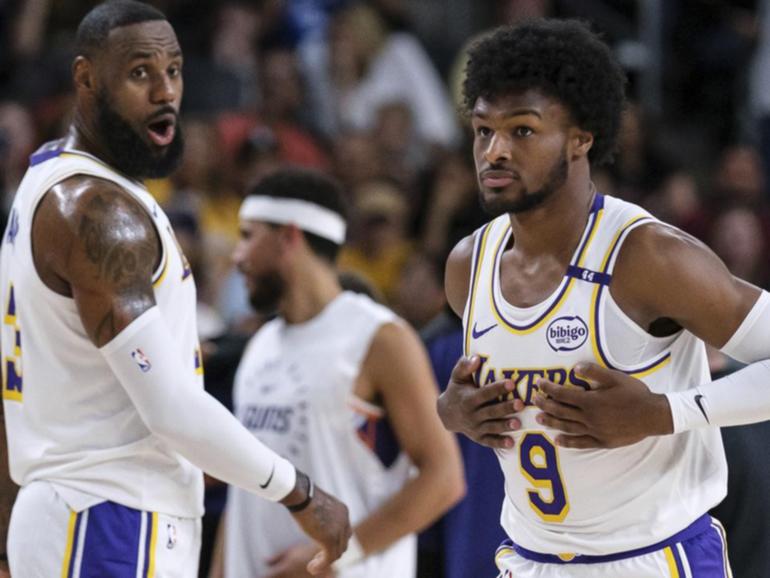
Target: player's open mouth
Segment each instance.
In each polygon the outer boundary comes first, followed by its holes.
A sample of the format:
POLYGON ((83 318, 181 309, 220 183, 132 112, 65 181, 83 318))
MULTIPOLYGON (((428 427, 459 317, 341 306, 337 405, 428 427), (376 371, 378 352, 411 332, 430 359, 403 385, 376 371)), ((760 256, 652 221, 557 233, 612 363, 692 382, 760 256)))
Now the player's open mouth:
POLYGON ((175 134, 175 123, 172 117, 169 115, 153 122, 148 125, 148 135, 151 141, 156 145, 164 147, 169 145, 173 141, 175 134))

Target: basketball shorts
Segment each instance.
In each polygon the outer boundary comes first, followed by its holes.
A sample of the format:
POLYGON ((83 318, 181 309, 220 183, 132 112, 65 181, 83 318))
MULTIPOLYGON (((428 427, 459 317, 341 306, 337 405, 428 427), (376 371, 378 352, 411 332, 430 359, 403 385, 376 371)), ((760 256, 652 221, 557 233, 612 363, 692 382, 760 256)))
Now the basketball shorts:
POLYGON ((33 482, 20 490, 12 511, 8 540, 8 553, 11 575, 16 578, 197 578, 200 543, 201 523, 199 519, 174 517, 153 512, 140 511, 111 502, 102 502, 79 513, 71 510, 51 485, 45 482, 33 482))
POLYGON ((670 538, 652 546, 631 551, 603 556, 575 556, 569 559, 565 556, 536 553, 518 546, 507 540, 498 548, 495 560, 500 571, 499 578, 732 578, 727 552, 724 530, 719 522, 705 514, 683 531, 670 538))

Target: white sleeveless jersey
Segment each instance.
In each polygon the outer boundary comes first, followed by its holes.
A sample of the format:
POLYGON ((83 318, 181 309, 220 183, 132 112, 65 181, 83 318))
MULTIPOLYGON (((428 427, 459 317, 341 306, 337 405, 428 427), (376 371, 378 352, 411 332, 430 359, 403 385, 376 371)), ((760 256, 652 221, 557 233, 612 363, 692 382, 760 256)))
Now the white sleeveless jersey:
MULTIPOLYGON (((316 317, 303 324, 286 324, 281 318, 269 322, 253 337, 245 353, 236 376, 234 395, 235 412, 240 421, 268 446, 289 459, 326 491, 336 496, 347 505, 354 526, 401 488, 407 480, 411 466, 406 455, 400 452, 382 410, 353 396, 353 388, 374 335, 383 324, 399 321, 393 313, 362 295, 343 291, 316 317)), ((225 576, 229 578, 258 577, 267 574, 265 560, 289 547, 308 541, 283 505, 263 500, 232 486, 229 491, 226 524, 225 576)), ((336 574, 337 578, 413 578, 416 570, 416 538, 409 534, 384 551, 336 574)))
POLYGON ((575 554, 602 555, 649 546, 682 530, 726 495, 726 464, 720 434, 717 428, 703 428, 681 434, 649 438, 628 447, 608 450, 580 450, 556 447, 553 440, 558 433, 535 422, 539 409, 533 404, 534 380, 538 375, 570 387, 589 387, 572 369, 578 362, 592 362, 629 373, 643 381, 655 393, 687 389, 710 380, 704 344, 686 330, 665 338, 652 337, 625 315, 613 300, 608 287, 619 250, 628 233, 637 226, 657 221, 639 207, 611 197, 597 195, 582 237, 565 276, 553 294, 536 306, 518 309, 505 301, 500 288, 500 257, 511 239, 510 217, 502 215, 478 230, 475 237, 471 285, 464 317, 466 355, 478 354, 483 362, 475 380, 482 385, 508 378, 517 385, 513 393, 524 401, 527 408, 521 413, 522 429, 511 434, 515 448, 496 451, 505 477, 505 497, 501 517, 502 526, 516 544, 537 552, 561 555, 567 560, 575 554))
POLYGON ((52 186, 74 175, 89 175, 116 183, 139 201, 152 217, 162 242, 162 260, 154 278, 155 299, 166 323, 186 354, 182 362, 189 370, 189 387, 202 387, 202 368, 196 333, 196 293, 189 266, 177 244, 168 220, 144 186, 119 174, 94 157, 79 151, 62 149, 60 141, 47 144, 31 157, 30 166, 17 192, 2 243, 0 259, 0 302, 4 309, 2 333, 3 398, 9 447, 11 477, 20 486, 39 479, 51 482, 72 509, 79 511, 106 500, 141 510, 156 511, 181 517, 196 517, 202 515, 202 476, 199 470, 169 448, 148 430, 118 380, 84 329, 75 302, 50 290, 38 276, 32 257, 31 224, 38 203, 52 186))

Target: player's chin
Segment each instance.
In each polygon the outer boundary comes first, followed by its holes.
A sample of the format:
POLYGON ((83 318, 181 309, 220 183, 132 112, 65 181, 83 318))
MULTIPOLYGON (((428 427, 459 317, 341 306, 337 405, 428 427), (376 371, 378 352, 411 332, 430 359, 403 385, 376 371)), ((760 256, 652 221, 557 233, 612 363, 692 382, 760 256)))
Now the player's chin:
POLYGON ((510 186, 492 189, 487 187, 482 188, 480 192, 479 199, 482 207, 487 213, 494 214, 501 214, 509 211, 513 208, 517 207, 522 201, 523 196, 520 191, 514 190, 510 186))

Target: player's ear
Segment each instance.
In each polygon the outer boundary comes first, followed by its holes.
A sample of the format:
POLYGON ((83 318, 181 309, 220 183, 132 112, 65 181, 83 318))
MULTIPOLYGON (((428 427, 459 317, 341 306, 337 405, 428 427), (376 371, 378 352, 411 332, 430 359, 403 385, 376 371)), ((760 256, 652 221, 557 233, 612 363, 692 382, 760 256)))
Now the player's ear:
POLYGON ((304 236, 302 230, 294 224, 287 224, 281 228, 281 238, 284 245, 288 248, 297 248, 304 240, 304 236))
POLYGON ((587 131, 575 127, 571 130, 570 147, 570 155, 573 160, 587 156, 593 144, 593 134, 587 131))
POLYGON ((80 55, 75 58, 72 67, 72 75, 76 91, 84 90, 92 93, 95 89, 95 69, 93 61, 84 56, 80 55))

